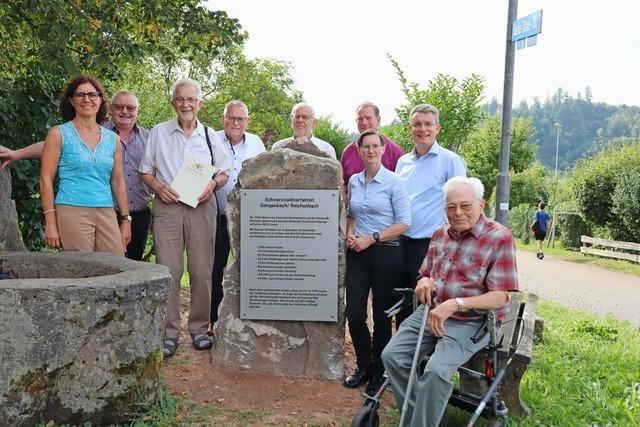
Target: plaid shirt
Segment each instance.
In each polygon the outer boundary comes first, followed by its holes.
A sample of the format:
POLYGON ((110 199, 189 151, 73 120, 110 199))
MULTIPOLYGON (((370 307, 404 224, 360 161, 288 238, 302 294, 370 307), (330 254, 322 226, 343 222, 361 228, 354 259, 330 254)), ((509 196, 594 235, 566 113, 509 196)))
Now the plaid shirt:
MULTIPOLYGON (((145 150, 149 133, 147 129, 134 125, 134 129, 130 135, 127 143, 121 140, 121 157, 123 170, 128 197, 129 211, 133 212, 142 210, 146 208, 152 194, 151 190, 142 182, 138 169, 145 150)), ((103 125, 118 134, 120 133, 111 119, 103 125)))
MULTIPOLYGON (((426 257, 419 271, 421 277, 431 277, 437 288, 437 302, 440 303, 452 298, 477 296, 492 291, 518 291, 515 245, 510 230, 481 214, 479 220, 472 229, 460 235, 445 224, 439 227, 434 234, 426 257)), ((499 320, 509 311, 509 298, 507 297, 504 306, 496 311, 499 320)), ((461 320, 475 318, 467 313, 455 313, 452 317, 461 320)))

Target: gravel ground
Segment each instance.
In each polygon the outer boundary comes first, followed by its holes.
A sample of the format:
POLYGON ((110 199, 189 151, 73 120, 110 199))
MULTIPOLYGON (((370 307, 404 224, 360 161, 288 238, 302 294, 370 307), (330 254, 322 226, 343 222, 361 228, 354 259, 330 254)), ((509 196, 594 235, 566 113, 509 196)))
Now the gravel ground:
POLYGON ((519 285, 521 290, 535 293, 542 297, 556 302, 568 307, 578 308, 602 316, 610 314, 621 320, 625 320, 636 327, 640 327, 640 276, 614 272, 593 266, 563 261, 547 255, 542 261, 537 259, 535 253, 518 251, 517 256, 519 275, 519 285))

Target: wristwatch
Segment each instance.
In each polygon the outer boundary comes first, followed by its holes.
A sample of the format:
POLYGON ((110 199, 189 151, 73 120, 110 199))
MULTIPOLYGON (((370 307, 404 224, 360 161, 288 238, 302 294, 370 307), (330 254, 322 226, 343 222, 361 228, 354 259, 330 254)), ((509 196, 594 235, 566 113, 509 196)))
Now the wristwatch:
POLYGON ((132 220, 132 219, 131 215, 122 215, 117 218, 121 221, 127 221, 131 222, 132 220))
POLYGON ((378 232, 374 232, 372 235, 373 239, 374 239, 375 243, 379 243, 380 241, 380 234, 378 232))
POLYGON ((458 311, 464 311, 464 302, 462 298, 456 296, 455 301, 458 307, 458 311))

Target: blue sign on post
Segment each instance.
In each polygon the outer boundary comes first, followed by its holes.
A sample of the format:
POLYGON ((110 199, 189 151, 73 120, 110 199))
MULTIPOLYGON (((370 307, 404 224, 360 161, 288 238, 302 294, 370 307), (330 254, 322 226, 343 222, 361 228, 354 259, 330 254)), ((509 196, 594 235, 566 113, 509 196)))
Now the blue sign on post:
POLYGON ((542 17, 542 10, 540 10, 524 17, 518 19, 513 22, 512 27, 512 36, 511 41, 516 41, 530 37, 541 33, 542 17))

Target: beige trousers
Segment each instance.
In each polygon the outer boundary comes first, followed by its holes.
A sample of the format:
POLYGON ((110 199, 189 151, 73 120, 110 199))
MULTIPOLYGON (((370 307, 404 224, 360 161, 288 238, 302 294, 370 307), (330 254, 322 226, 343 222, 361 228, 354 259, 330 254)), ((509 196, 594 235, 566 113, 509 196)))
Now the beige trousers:
POLYGON ((65 251, 90 251, 112 253, 116 255, 124 256, 124 249, 115 210, 111 208, 82 207, 67 205, 56 205, 56 218, 62 246, 65 251))
POLYGON ((153 237, 157 263, 168 267, 172 278, 172 284, 165 328, 165 337, 175 339, 179 338, 180 322, 180 282, 183 272, 185 248, 187 255, 187 268, 190 280, 190 306, 188 318, 188 329, 191 335, 206 333, 210 316, 211 278, 214 256, 214 247, 216 224, 216 211, 215 198, 194 208, 182 203, 168 204, 156 197, 153 203, 152 213, 153 217, 153 237))

